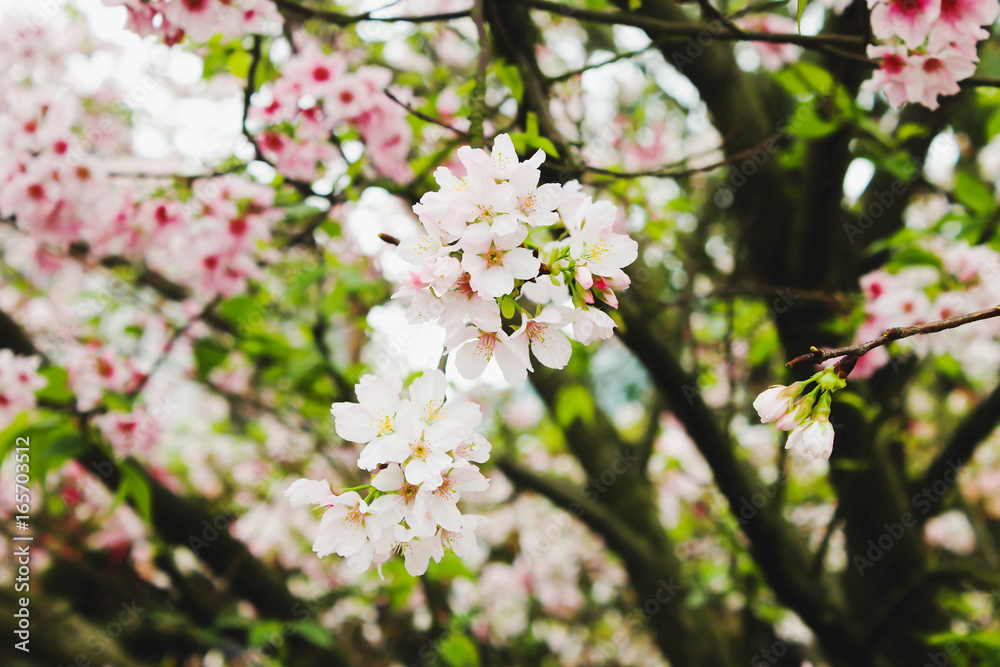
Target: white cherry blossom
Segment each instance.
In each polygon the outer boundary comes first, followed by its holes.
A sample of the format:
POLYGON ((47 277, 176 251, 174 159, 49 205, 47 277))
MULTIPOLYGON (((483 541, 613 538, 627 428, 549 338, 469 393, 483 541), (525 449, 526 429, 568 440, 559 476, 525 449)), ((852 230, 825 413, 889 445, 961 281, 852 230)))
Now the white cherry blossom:
POLYGON ((470 275, 469 282, 471 288, 485 296, 499 298, 512 292, 515 286, 515 279, 530 280, 537 277, 541 262, 529 249, 520 247, 528 233, 527 227, 519 226, 511 234, 498 235, 484 225, 473 225, 461 240, 463 252, 462 267, 470 275))

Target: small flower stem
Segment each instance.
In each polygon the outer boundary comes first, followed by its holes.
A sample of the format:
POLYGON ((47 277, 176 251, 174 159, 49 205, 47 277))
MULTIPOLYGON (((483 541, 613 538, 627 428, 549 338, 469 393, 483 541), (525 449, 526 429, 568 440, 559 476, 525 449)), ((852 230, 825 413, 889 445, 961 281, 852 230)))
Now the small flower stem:
POLYGON ((341 493, 345 493, 354 491, 358 491, 370 488, 373 486, 371 484, 362 485, 343 489, 342 488, 341 493))
POLYGON ((878 338, 862 343, 841 348, 825 349, 811 348, 810 352, 799 356, 786 363, 787 367, 795 367, 810 363, 820 363, 829 359, 844 356, 858 358, 875 348, 883 346, 893 341, 913 336, 933 333, 1000 316, 1000 306, 990 309, 934 322, 904 327, 896 327, 888 329, 878 338))

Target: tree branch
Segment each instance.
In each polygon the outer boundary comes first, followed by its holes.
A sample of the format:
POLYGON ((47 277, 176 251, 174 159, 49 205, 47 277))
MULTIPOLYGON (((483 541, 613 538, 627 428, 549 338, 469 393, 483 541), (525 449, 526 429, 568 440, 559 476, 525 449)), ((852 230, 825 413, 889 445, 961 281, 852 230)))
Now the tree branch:
POLYGON ((716 34, 710 25, 670 21, 631 12, 604 12, 579 8, 544 0, 515 0, 523 5, 577 20, 612 25, 628 25, 661 35, 696 37, 712 31, 714 39, 726 41, 753 41, 794 44, 806 48, 824 50, 830 46, 863 46, 865 42, 863 36, 834 34, 818 35, 803 35, 795 33, 771 33, 736 30, 719 21, 722 30, 716 34))
POLYGON ((606 540, 611 548, 625 559, 644 563, 650 568, 657 560, 658 555, 651 547, 646 537, 633 530, 614 512, 607 509, 599 502, 592 502, 570 485, 560 480, 550 478, 540 474, 508 457, 497 458, 495 464, 508 478, 518 486, 536 492, 552 501, 555 505, 569 512, 606 540))
POLYGON ((490 52, 484 17, 484 0, 474 0, 472 11, 472 17, 476 27, 479 45, 476 80, 472 94, 469 131, 471 146, 476 149, 484 145, 483 126, 485 108, 486 78, 490 60, 490 52))
MULTIPOLYGON (((711 410, 705 403, 695 381, 685 372, 663 340, 652 333, 651 324, 657 320, 653 313, 639 304, 650 303, 635 292, 620 304, 620 312, 625 324, 620 336, 646 368, 712 470, 717 485, 727 500, 732 514, 738 518, 743 503, 766 487, 750 466, 738 457, 728 436, 721 431, 711 410)), ((758 507, 752 517, 741 521, 743 530, 752 544, 755 559, 775 592, 809 624, 826 643, 838 643, 846 647, 852 643, 830 578, 813 576, 810 571, 811 557, 800 536, 783 517, 776 502, 758 507)))
POLYGON ((819 363, 834 358, 844 356, 859 358, 873 349, 883 346, 893 341, 915 336, 939 332, 972 323, 1000 316, 1000 306, 991 309, 924 324, 915 325, 907 327, 895 327, 888 329, 878 338, 866 342, 840 348, 824 349, 811 348, 810 352, 795 358, 788 362, 786 366, 795 367, 810 363, 819 363))
POLYGON ((403 16, 373 17, 372 14, 375 10, 356 15, 350 15, 308 7, 286 0, 274 0, 276 6, 289 12, 310 18, 316 18, 343 27, 364 21, 422 23, 427 22, 442 22, 469 16, 469 10, 462 10, 417 16, 403 16))

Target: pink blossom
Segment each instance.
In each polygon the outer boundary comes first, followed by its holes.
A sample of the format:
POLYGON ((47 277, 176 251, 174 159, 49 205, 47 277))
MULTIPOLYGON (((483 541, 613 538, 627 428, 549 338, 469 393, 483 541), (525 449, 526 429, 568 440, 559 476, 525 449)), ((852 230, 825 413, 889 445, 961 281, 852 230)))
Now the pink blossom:
POLYGON ((36 405, 35 392, 44 387, 48 383, 36 370, 41 360, 36 357, 25 357, 15 356, 9 349, 0 349, 0 429, 5 428, 19 412, 33 409, 36 405))
POLYGON ((111 445, 116 454, 122 457, 128 456, 136 452, 148 453, 159 437, 159 423, 142 408, 136 408, 130 413, 110 411, 93 419, 104 437, 111 445))
POLYGON ((898 36, 908 48, 914 49, 922 45, 926 39, 932 26, 941 12, 941 0, 889 0, 882 2, 874 2, 870 0, 872 30, 875 37, 884 40, 890 40, 898 36))
POLYGON ((884 93, 892 107, 901 107, 906 101, 916 101, 920 87, 919 79, 921 74, 918 62, 904 46, 880 46, 868 45, 867 52, 869 57, 880 61, 879 67, 870 79, 864 82, 863 87, 867 90, 884 93))
POLYGON ((917 56, 912 60, 923 75, 916 79, 918 85, 911 101, 918 102, 932 110, 938 107, 937 97, 955 95, 961 90, 957 82, 975 74, 977 58, 972 58, 958 49, 949 46, 923 56, 917 56))
POLYGON ((954 45, 961 50, 964 45, 970 45, 972 38, 978 41, 988 38, 988 33, 979 27, 992 25, 1000 13, 1000 4, 993 0, 940 0, 940 16, 931 26, 928 51, 935 52, 949 45, 954 45))

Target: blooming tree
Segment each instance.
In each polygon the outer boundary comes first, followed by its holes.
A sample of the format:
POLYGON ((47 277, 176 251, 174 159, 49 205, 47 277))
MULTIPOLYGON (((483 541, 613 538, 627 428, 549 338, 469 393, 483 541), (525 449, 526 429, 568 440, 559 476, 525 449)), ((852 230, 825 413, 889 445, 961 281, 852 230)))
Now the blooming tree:
POLYGON ((311 1, 295 0, 53 0, 38 7, 5 7, 0 33, 0 443, 3 504, 5 617, 30 608, 30 630, 15 626, 15 664, 392 665, 979 665, 996 659, 1000 522, 1000 206, 1000 99, 995 88, 997 0, 812 1, 789 7, 755 3, 498 0, 311 1))

